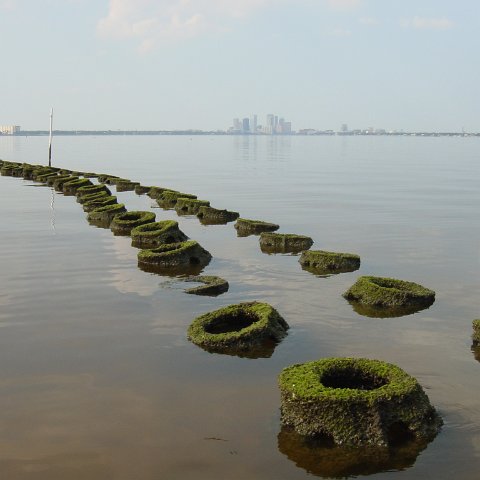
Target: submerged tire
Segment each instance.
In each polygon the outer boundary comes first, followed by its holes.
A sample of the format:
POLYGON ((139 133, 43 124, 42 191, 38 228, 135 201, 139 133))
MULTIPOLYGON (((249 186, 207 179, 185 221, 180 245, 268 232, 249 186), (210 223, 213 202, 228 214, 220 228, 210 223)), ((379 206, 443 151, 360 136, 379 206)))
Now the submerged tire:
POLYGON ((113 219, 110 228, 115 235, 130 235, 132 229, 141 225, 147 224, 155 222, 155 213, 148 211, 129 211, 116 215, 113 219))
POLYGON ((150 249, 158 247, 164 244, 176 243, 185 241, 189 238, 178 228, 178 222, 171 220, 167 220, 163 221, 150 223, 139 226, 132 229, 130 234, 132 239, 132 246, 144 249, 150 249))
POLYGON ((273 307, 268 304, 259 302, 247 302, 228 306, 200 316, 193 321, 188 330, 188 339, 197 345, 211 352, 233 354, 240 354, 254 351, 267 342, 279 342, 286 334, 289 327, 287 323, 273 307))
POLYGON ((380 361, 360 358, 327 358, 320 360, 291 366, 283 370, 279 377, 279 384, 281 392, 281 425, 293 427, 297 433, 307 436, 325 435, 333 439, 336 444, 357 446, 362 445, 388 446, 392 430, 398 428, 417 438, 431 438, 439 431, 442 421, 429 401, 427 396, 416 380, 397 366, 380 361))

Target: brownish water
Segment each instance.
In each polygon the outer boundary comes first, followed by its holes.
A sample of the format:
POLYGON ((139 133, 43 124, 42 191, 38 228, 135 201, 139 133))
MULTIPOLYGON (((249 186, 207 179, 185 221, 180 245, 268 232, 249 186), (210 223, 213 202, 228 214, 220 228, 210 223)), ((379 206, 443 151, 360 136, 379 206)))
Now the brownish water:
MULTIPOLYGON (((116 174, 149 185, 168 186, 211 201, 213 207, 239 211, 245 217, 280 223, 282 232, 310 235, 316 242, 312 248, 358 253, 362 260, 360 271, 321 278, 301 269, 296 255, 263 255, 256 236, 237 238, 233 224, 203 227, 197 219, 156 208, 157 219, 176 219, 184 232, 214 255, 204 273, 221 276, 230 282, 230 292, 215 298, 187 295, 182 290, 193 285, 138 270, 135 250, 127 237, 114 237, 110 231, 89 226, 75 197, 65 197, 25 180, 0 176, 0 478, 9 480, 208 479, 303 479, 313 475, 326 478, 370 475, 375 478, 434 479, 476 479, 480 465, 480 365, 471 348, 471 320, 480 317, 479 232, 478 214, 480 173, 477 138, 402 138, 61 137, 54 144, 54 162, 63 167, 116 174), (347 451, 326 446, 308 445, 280 427, 277 375, 287 365, 328 356, 361 356, 393 362, 418 379, 446 422, 441 432, 430 444, 405 445, 390 452, 347 451), (209 353, 188 342, 185 331, 196 316, 225 305, 252 300, 268 301, 280 312, 292 328, 270 358, 253 359, 209 353), (374 318, 358 315, 340 295, 362 274, 389 276, 420 283, 436 291, 436 302, 427 310, 397 318, 374 318)), ((41 163, 46 138, 0 138, 0 159, 41 163)), ((154 203, 147 197, 125 192, 117 194, 129 210, 152 209, 154 203)))

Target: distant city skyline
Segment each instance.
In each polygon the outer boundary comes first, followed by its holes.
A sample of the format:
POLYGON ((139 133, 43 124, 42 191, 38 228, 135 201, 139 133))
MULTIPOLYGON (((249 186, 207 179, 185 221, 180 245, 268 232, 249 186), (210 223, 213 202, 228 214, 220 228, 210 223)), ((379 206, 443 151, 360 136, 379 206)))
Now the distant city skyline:
MULTIPOLYGON (((0 87, 2 94, 0 123, 21 125, 24 130, 48 129, 50 107, 55 109, 54 128, 66 130, 96 129, 143 130, 225 129, 236 112, 250 118, 251 112, 279 112, 291 122, 296 131, 311 128, 320 130, 337 129, 343 122, 365 128, 371 125, 391 130, 442 131, 480 131, 479 63, 475 61, 480 46, 478 1, 474 0, 432 0, 392 2, 381 0, 213 0, 184 1, 180 0, 48 0, 0 0, 0 30, 3 42, 0 87)), ((258 117, 258 124, 265 125, 264 115, 258 117)))

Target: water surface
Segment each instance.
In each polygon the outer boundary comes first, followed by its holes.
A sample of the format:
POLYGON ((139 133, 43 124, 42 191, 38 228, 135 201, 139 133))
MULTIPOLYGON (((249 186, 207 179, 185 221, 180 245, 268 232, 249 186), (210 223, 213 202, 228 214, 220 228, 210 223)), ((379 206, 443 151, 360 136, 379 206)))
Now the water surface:
MULTIPOLYGON (((110 231, 90 226, 75 199, 22 179, 0 176, 0 263, 0 477, 12 480, 99 479, 304 479, 313 475, 326 478, 370 475, 376 478, 437 478, 476 479, 480 465, 480 365, 471 348, 471 321, 480 317, 479 296, 480 225, 478 219, 480 171, 477 138, 360 137, 131 137, 99 137, 56 137, 54 144, 54 164, 65 168, 114 174, 150 185, 164 186, 196 194, 218 208, 239 211, 243 217, 280 223, 282 232, 309 235, 315 240, 313 249, 352 252, 362 256, 359 271, 321 278, 301 269, 296 255, 268 255, 261 252, 256 235, 239 239, 232 225, 204 226, 195 218, 156 208, 152 199, 129 192, 117 193, 129 210, 154 209, 158 219, 177 219, 182 230, 214 255, 204 272, 228 279, 230 291, 215 298, 184 294, 185 283, 140 271, 128 237, 115 237, 110 231), (287 365, 328 356, 361 356, 393 362, 418 379, 444 419, 443 431, 428 445, 410 445, 373 460, 369 453, 352 455, 329 448, 308 448, 290 433, 280 429, 277 375, 287 365), (228 304, 253 300, 272 303, 290 325, 289 333, 269 358, 252 359, 209 353, 188 342, 185 331, 196 316, 228 304), (415 281, 436 291, 436 302, 428 309, 399 318, 374 318, 359 315, 340 295, 361 275, 371 274, 415 281)), ((45 164, 47 137, 0 137, 0 159, 45 164)))

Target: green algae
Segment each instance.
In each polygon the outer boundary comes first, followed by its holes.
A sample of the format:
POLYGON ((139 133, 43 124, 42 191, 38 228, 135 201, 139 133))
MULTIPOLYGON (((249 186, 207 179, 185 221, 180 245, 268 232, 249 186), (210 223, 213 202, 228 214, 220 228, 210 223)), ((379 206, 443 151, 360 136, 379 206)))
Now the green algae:
MULTIPOLYGON (((284 338, 289 327, 287 323, 273 307, 268 304, 259 302, 246 302, 221 308, 197 317, 188 328, 188 339, 197 345, 212 353, 224 353, 248 357, 249 350, 253 355, 252 359, 257 357, 257 352, 261 352, 261 348, 265 343, 274 345, 284 338)), ((269 348, 267 356, 270 356, 273 350, 269 348)))
POLYGON ((216 276, 200 275, 195 276, 190 276, 182 279, 182 281, 189 282, 198 282, 203 284, 203 285, 191 288, 185 290, 186 293, 190 294, 212 296, 217 296, 228 291, 229 285, 227 281, 220 277, 216 276))
POLYGON ((129 235, 132 229, 141 225, 147 224, 155 222, 155 213, 148 211, 127 211, 127 212, 116 215, 113 219, 111 223, 110 228, 115 235, 129 235))
POLYGON ((95 194, 96 193, 105 192, 111 196, 111 192, 106 185, 102 184, 97 184, 95 185, 84 186, 77 189, 76 194, 79 198, 89 195, 95 194))
POLYGON ((77 193, 77 202, 81 204, 84 204, 89 202, 90 201, 99 199, 103 197, 109 196, 112 194, 109 192, 104 190, 100 190, 92 193, 85 194, 81 196, 80 197, 77 193))
POLYGON ((233 221, 240 217, 238 212, 229 211, 225 209, 218 209, 208 206, 200 206, 198 210, 197 216, 202 224, 207 225, 219 225, 224 224, 233 221))
POLYGON ((313 240, 308 236, 293 234, 287 234, 267 232, 261 232, 259 240, 261 251, 265 253, 298 253, 302 251, 307 250, 313 245, 313 240))
POLYGON ((137 195, 142 195, 146 194, 150 191, 152 187, 150 186, 144 186, 140 184, 136 184, 138 185, 135 185, 134 190, 137 195))
POLYGON ((251 235, 257 235, 263 232, 273 232, 279 229, 279 225, 276 224, 258 220, 254 220, 242 218, 238 218, 234 226, 237 231, 237 236, 241 237, 245 237, 251 235))
POLYGON ((211 254, 202 247, 194 240, 187 241, 169 244, 165 244, 153 249, 144 249, 139 251, 138 256, 138 264, 141 269, 157 273, 172 274, 177 274, 200 270, 210 262, 211 258, 211 254))
POLYGON ((176 243, 185 241, 189 238, 178 228, 178 222, 171 220, 164 220, 166 221, 154 222, 138 226, 132 229, 130 234, 132 239, 132 246, 144 249, 152 249, 164 244, 176 243))
POLYGON ((429 307, 435 301, 435 292, 416 283, 384 277, 364 276, 358 278, 355 284, 346 291, 343 295, 347 300, 371 307, 382 308, 412 307, 420 309, 429 307))
POLYGON ((81 178, 77 178, 79 179, 69 181, 64 183, 63 184, 63 191, 64 195, 75 195, 78 188, 85 186, 89 186, 94 184, 89 179, 81 178))
POLYGON ((101 207, 117 204, 117 198, 118 197, 106 194, 98 197, 97 198, 93 198, 83 203, 82 207, 85 212, 90 212, 101 207))
POLYGON ((341 273, 354 271, 360 268, 360 258, 357 254, 324 251, 320 250, 307 250, 302 252, 299 262, 303 269, 315 274, 324 275, 335 273, 341 273))
POLYGON ((155 197, 156 200, 159 206, 165 209, 170 209, 174 208, 179 198, 184 198, 197 199, 196 195, 170 190, 164 190, 160 195, 155 197))
POLYGON ((210 206, 210 202, 206 200, 202 200, 190 198, 178 197, 174 208, 179 215, 197 215, 201 206, 210 206))
POLYGON ((324 435, 332 438, 337 445, 365 445, 388 446, 393 428, 400 427, 416 438, 430 439, 439 431, 442 421, 430 403, 424 391, 415 379, 395 365, 380 361, 361 358, 326 358, 320 360, 291 366, 284 369, 279 377, 279 385, 281 393, 281 424, 294 428, 297 433, 307 436, 324 435))
POLYGON ((473 331, 472 340, 478 345, 480 345, 480 319, 474 319, 472 323, 473 331))
POLYGON ((73 181, 79 180, 79 177, 73 176, 71 175, 66 177, 62 175, 57 178, 53 180, 53 186, 56 191, 62 192, 63 190, 63 185, 68 182, 73 181))
POLYGON ((118 180, 117 178, 115 183, 117 192, 132 191, 134 191, 135 187, 141 183, 133 181, 132 181, 128 179, 123 179, 119 178, 118 180))
POLYGON ((110 225, 113 219, 117 214, 121 214, 127 211, 124 204, 115 203, 115 204, 106 205, 96 208, 87 214, 87 221, 91 224, 103 228, 109 228, 110 225))

